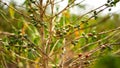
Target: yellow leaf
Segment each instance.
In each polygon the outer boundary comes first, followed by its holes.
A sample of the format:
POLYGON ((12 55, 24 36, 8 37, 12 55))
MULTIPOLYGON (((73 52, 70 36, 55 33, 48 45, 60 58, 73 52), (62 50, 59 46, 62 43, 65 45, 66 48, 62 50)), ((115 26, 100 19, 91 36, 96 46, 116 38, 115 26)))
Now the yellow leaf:
POLYGON ((67 18, 70 18, 70 13, 68 11, 64 11, 62 14, 67 18))
POLYGON ((24 35, 26 30, 28 26, 27 22, 25 20, 22 28, 22 33, 21 31, 22 35, 24 35))
POLYGON ((12 3, 11 5, 10 3, 9 8, 9 12, 12 19, 14 19, 15 12, 13 8, 14 8, 12 3))
POLYGON ((80 35, 79 31, 75 31, 75 37, 79 37, 80 35))
MULTIPOLYGON (((77 37, 81 36, 81 34, 85 31, 81 29, 81 30, 77 28, 73 30, 76 32, 74 32, 75 36, 75 38, 79 38, 77 37)), ((81 24, 80 27, 80 28, 84 28, 83 27, 84 24, 81 24)))
POLYGON ((39 63, 40 59, 41 58, 36 58, 35 63, 36 61, 36 63, 34 66, 36 68, 40 68, 39 65, 39 64, 37 64, 38 62, 39 63))
MULTIPOLYGON (((80 28, 84 28, 84 24, 80 24, 80 28)), ((81 34, 85 31, 82 29, 80 30, 79 30, 81 34)))

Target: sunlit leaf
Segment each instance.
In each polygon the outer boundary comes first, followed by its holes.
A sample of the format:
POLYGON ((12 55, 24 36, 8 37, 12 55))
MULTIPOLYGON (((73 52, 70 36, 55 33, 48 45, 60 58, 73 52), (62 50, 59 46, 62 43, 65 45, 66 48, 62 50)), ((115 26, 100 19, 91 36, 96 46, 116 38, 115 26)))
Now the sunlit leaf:
POLYGON ((10 2, 9 8, 9 12, 12 19, 14 19, 15 12, 13 8, 14 8, 13 4, 11 3, 10 2))

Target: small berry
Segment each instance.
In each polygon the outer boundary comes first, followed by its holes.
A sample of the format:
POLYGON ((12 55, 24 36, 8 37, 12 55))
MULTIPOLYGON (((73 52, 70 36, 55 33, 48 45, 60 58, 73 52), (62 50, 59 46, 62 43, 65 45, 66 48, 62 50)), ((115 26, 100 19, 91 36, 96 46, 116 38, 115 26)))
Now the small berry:
POLYGON ((89 58, 90 54, 86 54, 85 57, 85 58, 89 58))
POLYGON ((79 54, 78 57, 81 57, 82 55, 83 54, 79 54))
POLYGON ((101 45, 101 48, 105 48, 106 46, 105 45, 101 45))
POLYGON ((93 36, 93 34, 92 33, 88 33, 88 36, 93 36))

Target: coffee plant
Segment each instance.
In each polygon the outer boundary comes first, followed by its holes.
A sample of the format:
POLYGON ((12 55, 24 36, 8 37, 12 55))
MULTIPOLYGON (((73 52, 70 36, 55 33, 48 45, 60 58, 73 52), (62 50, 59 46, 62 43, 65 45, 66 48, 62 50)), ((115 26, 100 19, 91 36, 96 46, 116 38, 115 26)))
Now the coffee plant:
POLYGON ((78 3, 76 3, 76 0, 68 0, 68 3, 62 10, 61 8, 62 2, 67 0, 25 0, 23 4, 22 5, 18 5, 12 0, 11 0, 9 4, 5 2, 2 0, 0 0, 0 68, 120 68, 119 62, 120 64, 120 40, 120 35, 119 37, 120 31, 120 18, 119 14, 117 14, 113 13, 102 16, 99 14, 105 10, 111 11, 116 5, 119 1, 120 0, 109 0, 104 4, 94 9, 92 9, 87 12, 85 12, 81 14, 76 15, 71 13, 71 9, 74 7, 78 7, 78 9, 82 9, 87 10, 85 5, 81 4, 86 0, 82 0, 78 3))

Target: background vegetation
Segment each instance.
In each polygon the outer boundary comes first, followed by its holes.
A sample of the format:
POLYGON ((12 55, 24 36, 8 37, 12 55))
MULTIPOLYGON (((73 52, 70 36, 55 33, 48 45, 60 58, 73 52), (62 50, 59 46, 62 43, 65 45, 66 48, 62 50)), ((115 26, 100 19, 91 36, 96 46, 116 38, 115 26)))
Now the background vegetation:
POLYGON ((115 5, 120 1, 118 0, 108 0, 106 3, 95 9, 89 10, 90 11, 83 14, 77 15, 75 15, 70 13, 70 9, 75 6, 79 8, 85 8, 85 6, 81 4, 84 0, 78 3, 75 3, 75 0, 69 0, 68 5, 62 10, 58 10, 61 8, 58 4, 62 2, 63 0, 58 1, 52 0, 47 0, 45 4, 43 4, 43 0, 25 0, 25 1, 22 5, 18 5, 13 1, 12 1, 8 4, 0 0, 0 68, 120 68, 120 64, 119 66, 120 60, 120 29, 120 15, 118 14, 109 14, 105 16, 101 16, 99 15, 102 11, 106 10, 111 11, 111 8, 116 6, 115 5))

